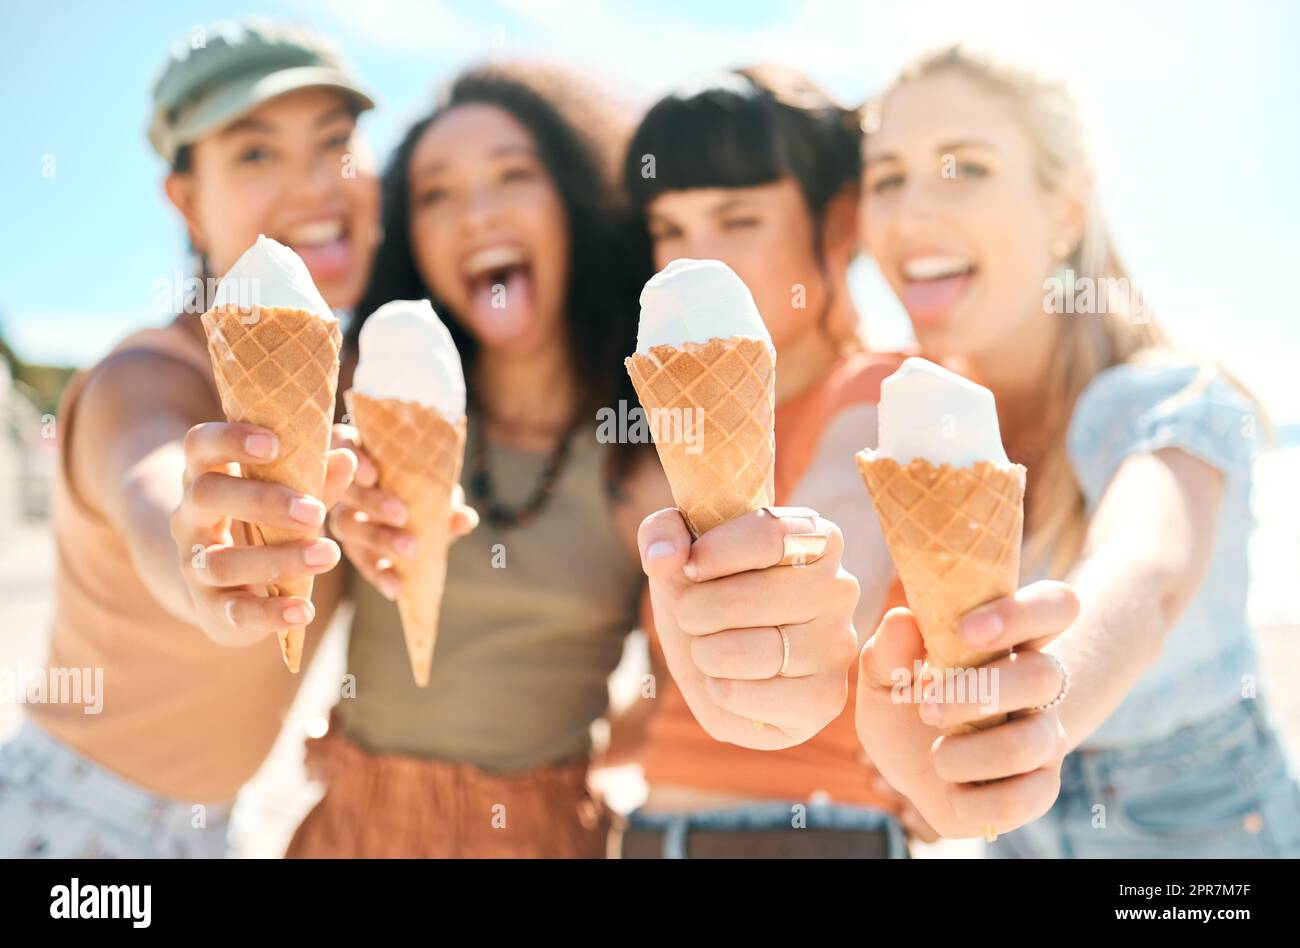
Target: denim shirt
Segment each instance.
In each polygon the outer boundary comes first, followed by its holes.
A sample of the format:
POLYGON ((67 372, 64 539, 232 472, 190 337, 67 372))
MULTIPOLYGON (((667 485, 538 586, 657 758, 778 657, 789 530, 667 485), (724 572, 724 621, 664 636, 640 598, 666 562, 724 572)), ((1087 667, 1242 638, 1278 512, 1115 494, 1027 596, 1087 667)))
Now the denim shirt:
POLYGON ((1199 590, 1177 623, 1166 633, 1160 655, 1103 725, 1080 746, 1087 748, 1117 747, 1161 739, 1183 726, 1208 718, 1242 699, 1245 686, 1258 683, 1253 640, 1247 617, 1248 545, 1254 522, 1251 506, 1251 472, 1258 426, 1250 400, 1218 373, 1200 380, 1201 367, 1183 362, 1118 365, 1098 374, 1077 400, 1067 436, 1067 451, 1091 515, 1125 457, 1178 447, 1217 469, 1225 478, 1212 556, 1199 590))

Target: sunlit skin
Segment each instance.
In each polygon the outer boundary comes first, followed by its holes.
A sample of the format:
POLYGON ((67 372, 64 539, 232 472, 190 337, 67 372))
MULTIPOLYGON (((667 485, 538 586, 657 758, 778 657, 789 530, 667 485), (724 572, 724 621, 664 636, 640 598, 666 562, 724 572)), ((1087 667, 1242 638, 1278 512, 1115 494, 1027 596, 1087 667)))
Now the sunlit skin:
MULTIPOLYGON (((345 449, 330 452, 324 496, 316 499, 282 487, 231 476, 232 465, 265 462, 279 447, 265 429, 210 421, 222 417, 220 402, 195 371, 167 357, 146 355, 101 367, 87 382, 71 447, 71 477, 79 493, 120 531, 134 565, 156 599, 179 618, 200 624, 215 642, 243 646, 282 628, 329 617, 337 600, 339 548, 329 538, 254 549, 235 545, 236 521, 317 526, 351 480, 357 459, 345 449), (288 597, 260 598, 253 587, 267 578, 314 575, 318 577, 313 601, 288 597), (204 568, 195 568, 195 548, 205 549, 204 568)), ((263 233, 299 250, 328 304, 339 308, 355 305, 367 280, 378 231, 378 186, 372 162, 346 101, 336 92, 309 88, 279 96, 193 144, 191 169, 166 176, 165 192, 184 220, 194 246, 207 257, 209 276, 219 277, 263 233)), ((179 324, 201 340, 204 330, 192 315, 179 324)))
MULTIPOLYGON (((703 727, 717 738, 750 747, 788 747, 816 733, 844 708, 847 669, 854 656, 856 639, 851 620, 858 585, 840 566, 841 543, 836 526, 824 520, 756 515, 727 523, 693 543, 658 465, 645 461, 620 486, 620 501, 611 505, 613 527, 648 575, 658 631, 674 678, 703 727), (830 550, 816 566, 800 570, 763 570, 780 560, 784 532, 822 530, 834 537, 830 550), (780 640, 774 626, 785 617, 803 625, 799 678, 755 680, 754 668, 779 666, 780 640), (705 634, 720 652, 703 668, 691 640, 705 634), (751 588, 758 576, 766 576, 760 596, 751 588), (769 637, 752 635, 754 626, 768 626, 769 637), (683 572, 688 563, 697 567, 694 579, 683 572), (754 720, 770 722, 772 727, 755 729, 754 720)), ((563 337, 570 251, 563 203, 527 129, 502 108, 466 104, 439 117, 416 145, 411 162, 412 240, 418 269, 450 312, 481 344, 474 382, 489 439, 532 451, 551 451, 572 417, 574 393, 563 337), (494 286, 522 288, 526 299, 508 298, 500 310, 487 303, 494 286), (477 271, 473 261, 485 252, 507 253, 510 266, 477 271)), ((357 481, 330 519, 349 557, 363 575, 391 598, 400 594, 400 582, 390 565, 412 551, 402 545, 412 538, 385 509, 393 499, 359 471, 357 481)))
POLYGON ((822 226, 826 263, 824 272, 814 254, 815 223, 796 181, 788 178, 769 184, 743 188, 702 188, 664 192, 649 203, 646 213, 657 271, 676 258, 717 259, 726 263, 748 286, 779 355, 781 370, 777 377, 778 402, 805 388, 835 362, 839 354, 824 329, 857 322, 845 279, 848 257, 856 248, 852 222, 834 214, 822 226), (827 327, 819 327, 829 296, 833 296, 833 311, 826 314, 827 327))
MULTIPOLYGON (((967 645, 991 651, 1015 648, 1016 658, 997 661, 998 696, 989 712, 1012 712, 1011 721, 974 733, 943 737, 952 727, 985 718, 975 702, 917 705, 895 701, 894 687, 910 686, 911 670, 925 655, 917 626, 907 609, 891 610, 861 654, 857 715, 858 734, 872 759, 942 835, 961 837, 1007 832, 1047 813, 1059 794, 1061 761, 1105 720, 1159 653, 1162 638, 1197 591, 1212 552, 1222 481, 1216 470, 1178 449, 1132 455, 1122 464, 1090 518, 1083 554, 1064 582, 1040 582, 976 609, 957 630, 967 645), (1049 710, 1031 713, 1060 694, 1063 675, 1051 655, 1070 670, 1069 697, 1049 710)), ((1005 103, 950 71, 906 82, 887 95, 879 128, 867 145, 861 221, 864 243, 907 310, 923 352, 988 385, 997 400, 1003 440, 1013 458, 1044 415, 1047 375, 1061 317, 1043 310, 1043 283, 1082 236, 1088 202, 1086 174, 1072 169, 1055 189, 1046 189, 1035 171, 1031 141, 1005 103), (959 261, 959 275, 926 287, 917 260, 959 261)))
MULTIPOLYGON (((847 288, 847 266, 856 251, 856 187, 830 202, 820 222, 816 221, 796 181, 786 178, 769 184, 740 188, 706 188, 666 191, 650 202, 645 212, 657 270, 677 258, 716 259, 726 263, 748 286, 778 353, 777 400, 783 402, 819 380, 840 360, 840 354, 827 333, 857 325, 858 316, 847 288), (820 227, 823 260, 819 266, 814 239, 820 227)), ((685 811, 750 803, 753 797, 656 783, 650 787, 645 806, 648 811, 685 811)), ((876 790, 881 797, 893 797, 900 819, 914 834, 930 839, 934 835, 904 799, 883 786, 876 790)), ((859 623, 875 622, 877 595, 862 596, 854 619, 859 623)), ((860 763, 864 780, 880 780, 866 763, 860 763)))
MULTIPOLYGON (((378 187, 373 158, 346 100, 337 91, 305 89, 277 97, 194 144, 191 170, 168 175, 166 193, 185 218, 194 246, 205 254, 210 275, 222 275, 262 233, 299 253, 327 304, 340 309, 355 306, 368 280, 378 234, 378 187)), ((235 524, 253 522, 323 528, 326 510, 340 498, 356 471, 359 453, 347 427, 338 426, 329 456, 324 497, 314 498, 279 486, 231 475, 229 465, 257 463, 257 450, 275 452, 280 448, 270 432, 247 425, 208 422, 195 425, 184 439, 184 493, 171 515, 171 532, 179 549, 205 548, 205 569, 195 569, 182 557, 182 577, 201 626, 218 643, 241 646, 288 626, 328 620, 339 597, 339 548, 332 539, 249 547, 235 524), (318 578, 311 601, 290 597, 262 598, 256 589, 273 576, 314 575, 318 578)), ((453 532, 463 532, 473 526, 458 508, 453 517, 453 532)), ((374 467, 361 455, 363 469, 374 467)), ((202 335, 196 321, 187 326, 202 335)))
POLYGON ((378 188, 371 151, 358 133, 356 119, 340 93, 322 89, 307 89, 277 97, 195 144, 191 171, 170 174, 165 184, 168 196, 186 220, 192 243, 207 256, 209 275, 220 278, 261 233, 291 247, 302 257, 326 301, 335 309, 354 306, 364 289, 378 237, 378 188))
MULTIPOLYGON (((530 131, 505 110, 489 105, 464 105, 442 114, 425 132, 413 151, 409 173, 411 242, 418 270, 448 310, 440 315, 457 321, 482 344, 476 362, 476 389, 491 439, 525 451, 551 452, 572 419, 574 391, 565 340, 564 311, 569 262, 567 213, 555 184, 539 158, 530 131), (513 271, 523 271, 522 281, 492 269, 480 270, 472 266, 477 254, 508 249, 513 271)), ((363 457, 356 481, 330 520, 334 532, 344 544, 349 559, 371 583, 391 598, 399 596, 402 584, 392 564, 414 554, 414 537, 405 530, 404 503, 377 487, 373 469, 363 457)), ((629 549, 635 548, 635 519, 620 526, 629 549)), ((658 482, 650 477, 649 490, 657 492, 658 482)))
POLYGON ((567 216, 561 196, 539 158, 534 141, 525 126, 503 109, 488 105, 464 105, 440 116, 421 138, 414 151, 410 170, 411 226, 417 266, 423 278, 456 319, 497 354, 510 357, 535 356, 542 350, 562 352, 565 293, 567 284, 569 248, 567 216), (505 244, 520 249, 529 277, 524 304, 517 317, 506 319, 501 311, 515 308, 518 302, 507 298, 500 309, 473 306, 473 280, 466 266, 475 252, 505 244))
POLYGON ((1083 227, 1082 195, 1074 182, 1065 190, 1049 192, 1038 181, 1029 140, 1006 104, 983 93, 960 75, 942 74, 902 84, 887 97, 879 126, 866 145, 861 230, 866 247, 897 296, 907 305, 909 288, 904 266, 912 259, 937 256, 958 258, 974 268, 967 285, 952 305, 939 312, 910 313, 921 349, 935 357, 965 359, 988 384, 1019 379, 1026 387, 1036 388, 1054 343, 1056 322, 1043 308, 1043 282, 1059 264, 1053 248, 1076 246, 1083 227))

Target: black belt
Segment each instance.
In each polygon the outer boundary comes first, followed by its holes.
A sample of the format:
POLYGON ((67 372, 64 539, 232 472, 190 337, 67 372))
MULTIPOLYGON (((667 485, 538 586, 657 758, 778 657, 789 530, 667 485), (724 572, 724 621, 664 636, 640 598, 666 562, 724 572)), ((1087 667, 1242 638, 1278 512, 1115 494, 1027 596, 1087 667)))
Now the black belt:
MULTIPOLYGON (((687 828, 685 842, 686 857, 695 859, 888 859, 890 841, 886 829, 742 829, 732 830, 687 828)), ((663 858, 666 832, 656 829, 630 827, 622 831, 621 838, 613 840, 612 855, 628 859, 663 858)))

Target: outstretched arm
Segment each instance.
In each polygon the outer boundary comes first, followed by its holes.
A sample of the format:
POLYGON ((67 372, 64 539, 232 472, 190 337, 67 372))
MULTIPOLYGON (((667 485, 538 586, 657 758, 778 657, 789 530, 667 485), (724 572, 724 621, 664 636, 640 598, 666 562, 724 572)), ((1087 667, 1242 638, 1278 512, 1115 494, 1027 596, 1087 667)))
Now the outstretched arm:
POLYGON ((910 703, 915 691, 909 670, 924 656, 920 636, 908 610, 892 610, 862 653, 857 720, 860 739, 884 774, 944 836, 968 836, 1010 831, 1044 814, 1058 795, 1061 760, 1106 720, 1157 657, 1166 634, 1198 590, 1211 555, 1222 488, 1221 477, 1213 467, 1176 448, 1127 458, 1109 485, 1090 524, 1082 557, 1072 574, 1073 584, 1040 582, 965 616, 958 633, 969 645, 993 651, 1015 646, 1016 655, 989 664, 998 673, 992 702, 910 703), (971 733, 952 733, 953 729, 999 712, 1013 715, 1004 723, 971 733), (1062 691, 1062 665, 1070 672, 1070 692, 1061 704, 1041 711, 1062 691))
POLYGON ((1069 629, 1044 650, 1063 661, 1071 676, 1070 694, 1059 709, 1071 751, 1105 722, 1159 655, 1166 635, 1199 590, 1212 556, 1223 489, 1222 475, 1212 466, 1177 448, 1128 457, 1109 485, 1090 524, 1082 556, 1070 578, 1081 601, 1080 616, 1069 629))
MULTIPOLYGON (((71 435, 65 445, 67 470, 71 489, 85 504, 105 518, 125 542, 133 568, 157 602, 182 621, 195 622, 194 608, 181 574, 168 520, 182 498, 185 463, 183 444, 188 429, 202 420, 221 417, 221 408, 196 369, 151 353, 127 352, 112 357, 96 369, 82 390, 71 435)), ((67 551, 70 556, 104 556, 103 550, 67 551)))

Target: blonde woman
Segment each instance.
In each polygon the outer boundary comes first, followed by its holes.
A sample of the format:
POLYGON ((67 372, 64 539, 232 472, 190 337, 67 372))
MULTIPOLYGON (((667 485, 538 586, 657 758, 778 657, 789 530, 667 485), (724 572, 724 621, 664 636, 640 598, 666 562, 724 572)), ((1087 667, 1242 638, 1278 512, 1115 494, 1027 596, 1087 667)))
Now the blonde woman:
MULTIPOLYGON (((983 647, 1018 646, 1017 658, 999 662, 999 708, 1017 714, 998 727, 933 742, 938 733, 980 715, 972 705, 897 705, 889 700, 890 669, 909 668, 921 650, 915 623, 904 609, 890 612, 862 656, 857 725, 871 758, 941 833, 955 837, 1002 832, 992 855, 1057 857, 1300 856, 1300 795, 1257 690, 1258 669, 1246 611, 1252 455, 1261 421, 1252 400, 1223 372, 1174 349, 1135 292, 1095 206, 1085 131, 1068 89, 1056 81, 957 47, 924 58, 904 72, 868 110, 862 221, 867 248, 907 310, 922 350, 994 390, 1008 454, 1029 469, 1023 579, 1068 578, 1081 600, 1078 616, 1059 637, 1025 637, 1009 599, 979 610, 964 621, 963 637, 983 647)), ((1036 583, 1016 595, 1033 610, 1061 609, 1054 583, 1036 583)))

